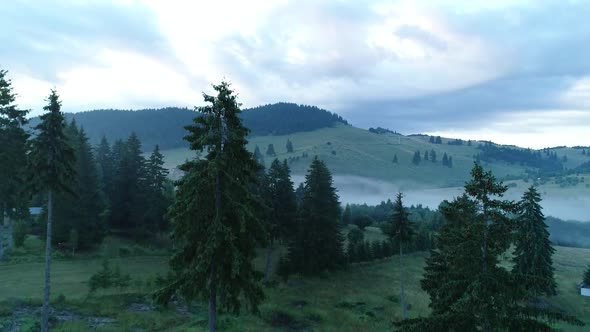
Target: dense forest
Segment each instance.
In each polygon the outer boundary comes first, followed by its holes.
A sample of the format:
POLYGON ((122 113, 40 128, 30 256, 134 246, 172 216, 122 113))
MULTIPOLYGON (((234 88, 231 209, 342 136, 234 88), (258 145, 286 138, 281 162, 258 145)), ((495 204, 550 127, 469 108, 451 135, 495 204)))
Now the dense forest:
MULTIPOLYGON (((194 118, 198 113, 191 109, 185 108, 169 107, 157 109, 145 109, 136 111, 126 110, 96 110, 77 113, 65 113, 66 121, 75 120, 79 126, 85 130, 91 144, 98 144, 104 135, 110 141, 114 141, 127 138, 131 133, 135 133, 141 141, 145 151, 151 151, 157 144, 162 150, 188 146, 187 142, 183 140, 185 133, 184 127, 191 124, 194 118)), ((244 110, 240 115, 246 125, 250 130, 250 135, 281 135, 304 131, 310 131, 321 128, 329 127, 339 123, 347 124, 347 122, 338 115, 314 106, 299 105, 291 103, 279 103, 266 105, 244 110)), ((30 122, 31 127, 35 126, 40 118, 33 118, 30 122)))

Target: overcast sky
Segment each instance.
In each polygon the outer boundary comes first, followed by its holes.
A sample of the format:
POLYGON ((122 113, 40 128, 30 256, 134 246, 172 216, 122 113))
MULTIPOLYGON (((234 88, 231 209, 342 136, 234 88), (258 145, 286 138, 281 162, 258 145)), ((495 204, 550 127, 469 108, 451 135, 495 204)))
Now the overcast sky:
POLYGON ((282 101, 316 105, 338 113, 358 127, 383 126, 406 134, 422 132, 462 138, 484 139, 530 147, 590 144, 590 1, 505 1, 501 0, 363 1, 274 0, 216 1, 17 1, 5 2, 0 8, 0 67, 8 70, 18 96, 18 104, 38 115, 51 86, 61 94, 65 111, 78 111, 101 108, 133 109, 166 106, 192 106, 202 104, 201 92, 209 90, 210 83, 226 78, 233 83, 245 107, 282 101))

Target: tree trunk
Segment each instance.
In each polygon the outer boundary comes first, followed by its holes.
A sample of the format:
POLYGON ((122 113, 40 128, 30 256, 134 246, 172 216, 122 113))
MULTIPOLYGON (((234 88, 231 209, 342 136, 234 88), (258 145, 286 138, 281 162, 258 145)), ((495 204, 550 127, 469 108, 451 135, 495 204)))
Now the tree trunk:
POLYGON ((3 260, 4 260, 4 249, 3 245, 4 231, 4 222, 6 213, 5 212, 3 208, 1 212, 0 210, 1 217, 0 215, 0 261, 3 260))
POLYGON ((403 258, 402 241, 400 241, 400 300, 402 308, 402 318, 404 321, 407 317, 407 310, 405 301, 404 282, 404 273, 403 258))
POLYGON ((12 217, 11 219, 9 215, 7 215, 8 220, 8 224, 7 245, 7 252, 10 253, 13 251, 14 244, 13 237, 13 222, 12 217))
POLYGON ((266 270, 264 282, 267 283, 270 281, 271 269, 272 260, 273 244, 273 240, 271 239, 269 246, 267 250, 266 266, 266 270))
POLYGON ((45 269, 45 280, 44 297, 42 319, 42 332, 48 332, 49 328, 49 308, 50 286, 50 279, 51 257, 51 246, 52 224, 52 206, 53 200, 51 188, 48 192, 47 223, 46 245, 45 256, 46 254, 45 269))
POLYGON ((210 294, 209 301, 208 316, 209 332, 216 332, 216 324, 217 312, 216 307, 217 302, 216 281, 214 274, 215 274, 215 265, 212 265, 211 274, 210 294))

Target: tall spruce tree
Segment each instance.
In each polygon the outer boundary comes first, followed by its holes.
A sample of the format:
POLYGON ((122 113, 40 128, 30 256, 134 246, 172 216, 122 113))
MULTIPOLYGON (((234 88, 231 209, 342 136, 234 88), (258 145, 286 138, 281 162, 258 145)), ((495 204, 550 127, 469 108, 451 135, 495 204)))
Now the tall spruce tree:
POLYGON ((406 331, 552 331, 552 322, 561 320, 578 325, 582 323, 576 318, 555 310, 536 305, 528 301, 529 295, 519 276, 512 273, 500 264, 500 256, 508 250, 512 242, 513 221, 508 217, 516 211, 516 203, 500 199, 508 188, 497 181, 490 172, 486 172, 476 163, 471 173, 473 178, 465 185, 465 194, 450 202, 444 201, 439 208, 446 218, 437 238, 437 248, 427 260, 422 287, 430 296, 431 315, 426 318, 412 319, 396 324, 406 331))
POLYGON ((286 149, 288 153, 292 153, 294 150, 294 148, 292 143, 288 138, 286 145, 286 149))
POLYGON ((23 129, 27 122, 26 115, 28 111, 19 109, 15 103, 16 95, 13 91, 11 80, 7 78, 7 71, 0 69, 0 143, 0 187, 0 260, 4 259, 3 234, 5 218, 8 225, 7 248, 9 253, 13 248, 13 220, 27 208, 27 195, 24 184, 25 176, 28 133, 23 129))
POLYGON ((269 222, 269 244, 267 252, 267 259, 265 281, 269 281, 271 271, 272 253, 274 245, 274 241, 280 239, 287 240, 293 238, 296 231, 297 204, 293 184, 290 177, 290 170, 286 161, 282 163, 276 158, 271 165, 266 176, 268 201, 270 209, 269 222))
POLYGON ((555 251, 549 239, 549 234, 540 203, 542 198, 533 185, 524 194, 520 202, 518 217, 516 220, 515 233, 515 250, 513 258, 513 272, 521 275, 523 279, 523 283, 533 298, 542 295, 556 295, 556 283, 554 277, 554 269, 552 263, 552 256, 555 251))
POLYGON ((148 226, 152 232, 160 232, 166 230, 167 227, 164 216, 170 202, 166 199, 165 192, 165 184, 169 173, 168 169, 164 168, 164 157, 160 151, 159 147, 157 144, 146 163, 146 184, 148 189, 147 196, 147 204, 146 217, 148 226))
POLYGON ((421 160, 421 156, 420 151, 415 151, 412 161, 413 164, 416 165, 420 164, 421 160))
POLYGON ((266 151, 266 155, 269 156, 274 157, 276 154, 273 143, 269 144, 266 151))
POLYGON ((403 247, 410 242, 415 233, 415 226, 409 219, 409 213, 402 203, 403 195, 401 192, 397 194, 393 207, 393 211, 389 227, 384 228, 391 241, 395 240, 399 245, 400 280, 400 301, 402 308, 402 318, 407 319, 407 308, 405 298, 404 279, 405 267, 403 263, 403 247))
POLYGON ((315 274, 325 270, 335 269, 344 263, 343 238, 339 228, 339 223, 341 211, 336 190, 333 185, 332 175, 324 162, 315 157, 310 166, 305 178, 303 197, 299 208, 298 229, 295 238, 289 243, 288 262, 290 273, 315 274))
POLYGON ((343 213, 342 220, 343 225, 349 225, 352 221, 352 215, 351 208, 349 204, 346 204, 345 208, 343 213))
POLYGON ((39 117, 41 121, 35 128, 37 135, 32 141, 32 147, 30 155, 30 167, 31 183, 34 189, 47 192, 47 221, 45 263, 45 283, 41 330, 45 332, 49 330, 49 308, 50 286, 51 254, 52 218, 53 206, 53 194, 72 190, 67 187, 68 180, 75 176, 74 164, 75 160, 75 154, 64 132, 65 128, 64 116, 61 110, 61 103, 56 91, 52 90, 47 100, 48 104, 43 109, 48 112, 39 117))
POLYGON ((583 281, 586 285, 590 286, 590 265, 589 265, 583 276, 583 281))
POLYGON ((215 331, 218 302, 223 308, 233 312, 239 311, 241 302, 247 300, 252 311, 256 311, 264 296, 259 283, 261 275, 254 267, 252 261, 256 254, 255 248, 264 240, 265 228, 256 211, 260 205, 250 191, 251 186, 256 180, 260 167, 253 155, 246 148, 248 130, 243 126, 239 116, 241 112, 235 94, 227 81, 213 86, 218 96, 204 95, 204 100, 211 105, 197 108, 202 116, 195 118, 194 124, 185 128, 190 132, 186 138, 192 150, 208 152, 205 158, 188 161, 179 167, 186 173, 177 183, 177 198, 169 211, 174 226, 171 237, 176 247, 170 264, 174 274, 171 284, 156 293, 156 298, 161 302, 168 302, 174 294, 178 293, 188 299, 203 298, 209 300, 209 331, 215 331))

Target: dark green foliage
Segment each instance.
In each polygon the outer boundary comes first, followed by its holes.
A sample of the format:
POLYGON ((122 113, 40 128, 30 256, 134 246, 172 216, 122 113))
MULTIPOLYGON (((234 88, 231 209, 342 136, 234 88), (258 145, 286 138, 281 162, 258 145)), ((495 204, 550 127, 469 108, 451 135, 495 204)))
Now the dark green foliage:
POLYGON ((52 227, 53 194, 59 194, 65 191, 72 193, 72 188, 70 187, 71 179, 75 178, 75 154, 65 133, 65 123, 63 114, 61 110, 61 103, 55 90, 52 90, 47 100, 48 104, 43 109, 48 112, 40 117, 41 121, 35 128, 37 136, 32 140, 29 158, 29 183, 33 192, 47 192, 47 212, 48 210, 45 250, 45 276, 44 297, 42 313, 42 331, 46 332, 49 328, 49 308, 50 286, 52 227))
POLYGON ((589 265, 583 276, 583 281, 585 284, 590 286, 590 265, 589 265))
POLYGON ((290 176, 290 170, 286 161, 280 162, 276 158, 272 163, 267 174, 267 201, 270 207, 269 226, 270 240, 282 239, 286 240, 293 237, 297 230, 296 226, 297 206, 295 193, 290 176))
POLYGON ((24 242, 29 231, 29 228, 26 222, 22 220, 19 220, 15 222, 14 232, 13 234, 14 240, 14 244, 16 248, 24 246, 24 242))
POLYGON ((63 113, 61 111, 61 103, 56 91, 52 90, 47 100, 48 104, 43 109, 48 112, 40 117, 41 122, 34 128, 37 135, 31 142, 30 165, 30 172, 27 173, 31 176, 30 182, 34 190, 38 191, 45 190, 51 190, 61 192, 72 192, 71 181, 75 176, 75 152, 71 145, 70 141, 65 132, 66 125, 63 113))
POLYGON ((434 144, 435 142, 434 136, 430 136, 429 139, 429 143, 430 143, 434 144))
POLYGON ((508 217, 516 211, 515 202, 500 200, 507 188, 496 180, 490 172, 486 172, 477 163, 472 170, 472 179, 465 186, 465 194, 451 202, 445 201, 441 204, 440 208, 446 219, 438 235, 437 250, 432 251, 427 261, 422 287, 430 296, 432 313, 428 318, 412 319, 398 324, 403 330, 412 331, 493 331, 551 331, 550 322, 561 320, 571 323, 580 324, 575 318, 548 308, 538 306, 528 301, 529 295, 519 275, 514 274, 504 268, 500 263, 500 256, 507 251, 512 242, 513 221, 508 217))
POLYGON ((315 274, 325 270, 338 268, 344 263, 343 244, 343 239, 339 229, 341 211, 336 191, 333 185, 332 175, 324 163, 316 157, 312 162, 306 176, 302 201, 299 208, 299 227, 295 239, 289 243, 288 259, 291 271, 306 274, 315 274))
POLYGON ((414 165, 418 165, 421 161, 421 158, 420 151, 415 151, 414 156, 413 154, 412 162, 414 165))
POLYGON ((358 228, 354 228, 349 231, 349 232, 347 236, 348 240, 348 243, 352 245, 356 245, 363 242, 364 240, 364 232, 358 228))
POLYGON ((273 157, 276 156, 276 152, 275 151, 274 146, 273 144, 269 144, 266 151, 266 155, 269 156, 273 157))
POLYGON ((443 166, 447 166, 449 165, 449 161, 447 153, 445 152, 443 155, 442 160, 442 164, 443 166))
POLYGON ((196 158, 185 163, 180 168, 185 174, 177 183, 176 199, 169 212, 173 227, 171 237, 174 244, 174 252, 170 262, 174 275, 172 282, 158 291, 155 299, 165 304, 178 294, 188 300, 199 299, 209 300, 209 322, 214 330, 217 305, 230 312, 238 312, 243 301, 247 301, 251 310, 256 311, 264 296, 260 283, 261 275, 254 267, 252 261, 256 255, 255 249, 265 240, 265 225, 259 218, 260 203, 251 192, 261 168, 246 147, 248 130, 242 125, 239 106, 234 93, 226 81, 212 87, 218 92, 217 96, 204 95, 207 106, 197 108, 201 117, 195 118, 193 125, 185 127, 189 132, 186 138, 193 150, 206 152, 205 158, 196 158))
POLYGON ((76 230, 79 236, 76 248, 87 250, 100 244, 106 232, 105 217, 106 208, 103 194, 99 180, 97 165, 93 152, 83 129, 79 130, 73 121, 66 129, 66 134, 69 142, 74 149, 75 157, 75 170, 76 176, 67 179, 67 184, 70 189, 70 193, 56 193, 55 198, 55 207, 54 212, 55 216, 54 229, 52 239, 53 244, 64 243, 69 243, 71 247, 75 246, 70 242, 70 234, 72 230, 76 230))
POLYGON ((342 217, 342 223, 343 225, 347 225, 351 223, 352 221, 352 215, 351 208, 349 204, 347 204, 344 209, 342 217))
POLYGON ((453 166, 453 160, 452 156, 449 156, 448 162, 447 166, 450 168, 454 167, 453 166))
POLYGON ((523 197, 519 204, 519 209, 515 227, 515 250, 513 260, 513 273, 520 274, 523 280, 523 285, 530 293, 533 298, 542 295, 556 295, 556 283, 554 277, 554 269, 552 265, 552 256, 555 251, 549 240, 549 234, 540 203, 542 198, 534 187, 530 187, 523 197))
POLYGON ((143 218, 144 228, 151 232, 159 233, 168 229, 168 221, 164 216, 171 202, 170 197, 166 197, 166 185, 168 182, 167 178, 169 171, 164 167, 164 158, 159 149, 157 144, 155 148, 151 154, 145 165, 146 185, 147 189, 146 196, 146 210, 143 218))
POLYGON ((453 139, 455 140, 450 140, 446 143, 449 145, 451 145, 462 146, 463 144, 463 140, 459 139, 453 139))
POLYGON ((390 227, 384 229, 385 233, 391 240, 395 239, 399 243, 403 244, 407 243, 411 240, 415 233, 415 227, 414 223, 410 220, 410 216, 409 212, 402 202, 403 195, 402 193, 398 193, 395 200, 391 217, 390 222, 390 227))
POLYGON ((123 289, 129 287, 131 280, 130 274, 122 274, 118 265, 113 268, 111 268, 108 260, 104 260, 102 264, 101 270, 97 271, 94 275, 92 275, 88 282, 89 288, 89 293, 93 293, 100 289, 105 289, 116 288, 123 289))
POLYGON ((426 161, 429 160, 429 155, 428 151, 424 151, 424 155, 423 159, 426 161))
POLYGON ((498 160, 514 164, 520 164, 525 166, 537 168, 542 172, 559 172, 563 170, 563 166, 562 161, 558 158, 556 154, 548 150, 544 150, 547 157, 543 157, 542 152, 529 149, 521 149, 496 145, 490 142, 486 142, 480 146, 481 153, 478 155, 481 160, 488 162, 498 160))
MULTIPOLYGON (((105 135, 109 141, 123 140, 133 133, 137 134, 147 151, 151 151, 157 144, 163 149, 186 147, 188 143, 182 139, 185 134, 183 127, 191 124, 194 117, 201 115, 192 109, 169 107, 160 109, 147 109, 135 111, 123 110, 97 110, 67 114, 67 120, 75 119, 79 125, 87 130, 92 145, 98 144, 105 135)), ((316 107, 286 103, 278 103, 245 110, 240 114, 246 127, 250 128, 252 135, 284 135, 297 132, 314 130, 327 127, 331 127, 339 123, 348 124, 345 120, 337 115, 316 107)), ((39 122, 39 118, 34 118, 31 122, 33 126, 39 122)))
POLYGON ((379 127, 373 128, 371 127, 367 130, 370 132, 376 134, 397 134, 397 132, 386 128, 379 127))
POLYGON ((294 152, 294 150, 292 142, 288 139, 286 145, 286 149, 288 153, 290 153, 294 152))
POLYGON ((133 132, 125 142, 119 141, 115 142, 112 149, 113 159, 116 171, 113 182, 114 186, 110 199, 110 216, 109 225, 113 228, 135 236, 144 236, 144 215, 146 208, 147 181, 146 161, 142 154, 141 142, 133 132))
POLYGON ((398 162, 398 158, 396 153, 393 158, 392 162, 397 164, 398 162))
MULTIPOLYGON (((0 69, 0 189, 0 212, 3 216, 5 212, 11 223, 26 211, 28 211, 28 195, 25 184, 26 178, 27 147, 28 134, 23 128, 27 122, 26 116, 29 111, 18 109, 15 103, 17 95, 13 92, 12 83, 7 77, 7 71, 0 69)), ((3 237, 2 230, 0 230, 0 260, 3 259, 3 237)), ((8 244, 10 250, 11 248, 13 234, 8 233, 8 244)), ((12 227, 9 223, 9 232, 12 227)), ((4 224, 0 221, 0 227, 4 224)))
POLYGON ((248 127, 253 135, 284 135, 296 132, 307 131, 311 131, 322 128, 331 127, 337 124, 348 124, 344 119, 336 114, 327 111, 313 106, 299 105, 291 103, 279 103, 261 106, 246 110, 241 115, 244 121, 245 126, 248 127))
POLYGON ((440 136, 437 136, 435 140, 435 144, 442 144, 442 140, 440 136))
POLYGON ((368 216, 366 215, 362 215, 364 216, 359 216, 354 219, 354 224, 362 231, 364 231, 365 228, 373 224, 374 221, 368 216))
POLYGON ((430 152, 429 158, 430 156, 430 162, 431 160, 434 164, 437 160, 436 152, 432 149, 430 152))

